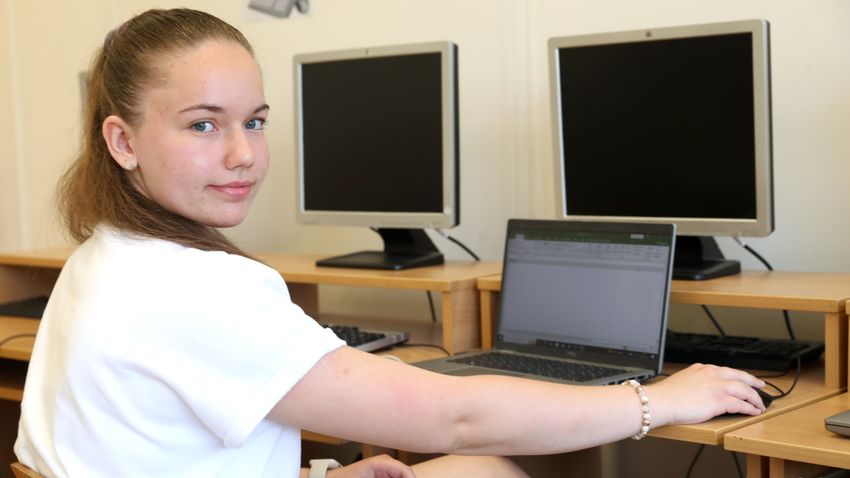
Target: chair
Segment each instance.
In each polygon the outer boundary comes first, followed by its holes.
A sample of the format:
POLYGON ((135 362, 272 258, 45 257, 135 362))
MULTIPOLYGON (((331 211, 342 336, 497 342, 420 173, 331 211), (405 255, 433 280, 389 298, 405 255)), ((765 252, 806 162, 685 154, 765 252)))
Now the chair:
POLYGON ((11 464, 12 471, 15 478, 45 478, 44 476, 36 472, 30 468, 18 462, 16 462, 11 464))

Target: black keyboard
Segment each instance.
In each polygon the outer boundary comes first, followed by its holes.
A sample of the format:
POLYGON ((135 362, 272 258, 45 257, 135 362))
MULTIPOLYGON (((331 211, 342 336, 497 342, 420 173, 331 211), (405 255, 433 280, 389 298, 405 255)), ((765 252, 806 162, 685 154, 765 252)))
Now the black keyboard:
POLYGON ((737 368, 779 371, 786 371, 796 366, 798 356, 802 364, 819 358, 824 350, 824 343, 793 340, 760 338, 743 336, 724 336, 708 334, 682 333, 667 330, 664 361, 686 363, 707 363, 737 368))
POLYGON ((598 378, 627 372, 627 370, 581 363, 564 361, 498 352, 491 352, 487 353, 460 357, 448 360, 452 362, 489 368, 511 372, 530 374, 557 379, 580 382, 592 381, 598 378))
POLYGON ((48 298, 45 296, 4 303, 0 304, 0 315, 11 316, 15 316, 40 319, 42 317, 47 304, 48 298))
POLYGON ((384 349, 407 341, 410 335, 406 332, 366 330, 351 325, 325 324, 325 327, 329 328, 340 338, 345 341, 347 345, 368 352, 384 349))

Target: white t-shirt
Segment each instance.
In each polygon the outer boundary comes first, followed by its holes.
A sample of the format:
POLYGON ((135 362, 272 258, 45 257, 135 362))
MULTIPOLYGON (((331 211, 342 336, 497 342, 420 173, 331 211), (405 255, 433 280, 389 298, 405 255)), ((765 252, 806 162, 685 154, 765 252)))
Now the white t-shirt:
POLYGON ((39 330, 27 376, 15 452, 19 460, 48 476, 80 478, 115 477, 297 477, 300 463, 300 430, 264 420, 268 412, 324 355, 344 344, 330 331, 323 328, 291 302, 286 285, 277 271, 241 256, 192 249, 170 242, 128 236, 102 225, 67 261, 55 286, 39 330))

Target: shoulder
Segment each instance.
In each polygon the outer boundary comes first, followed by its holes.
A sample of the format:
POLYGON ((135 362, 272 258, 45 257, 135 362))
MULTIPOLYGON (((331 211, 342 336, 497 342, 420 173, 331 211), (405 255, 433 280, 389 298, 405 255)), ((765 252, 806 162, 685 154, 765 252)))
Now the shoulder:
POLYGON ((95 232, 72 256, 69 262, 79 263, 96 270, 101 268, 120 269, 127 274, 156 273, 162 281, 170 277, 183 277, 208 278, 220 281, 237 280, 244 281, 247 276, 263 277, 280 279, 279 274, 273 269, 253 259, 220 251, 205 251, 185 246, 169 241, 138 236, 101 225, 97 227, 95 232))

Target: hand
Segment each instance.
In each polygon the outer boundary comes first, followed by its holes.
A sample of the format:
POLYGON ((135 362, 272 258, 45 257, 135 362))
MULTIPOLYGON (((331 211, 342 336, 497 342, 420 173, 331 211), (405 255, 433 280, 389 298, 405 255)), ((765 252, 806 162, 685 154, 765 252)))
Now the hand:
POLYGON ((711 365, 694 364, 664 380, 646 387, 650 402, 653 425, 698 423, 725 413, 735 413, 751 415, 758 415, 765 410, 760 397, 753 387, 760 388, 764 386, 764 382, 750 374, 739 370, 711 365))
POLYGON ((379 455, 358 461, 350 465, 340 468, 328 471, 327 478, 415 478, 415 475, 409 466, 386 455, 379 455))

